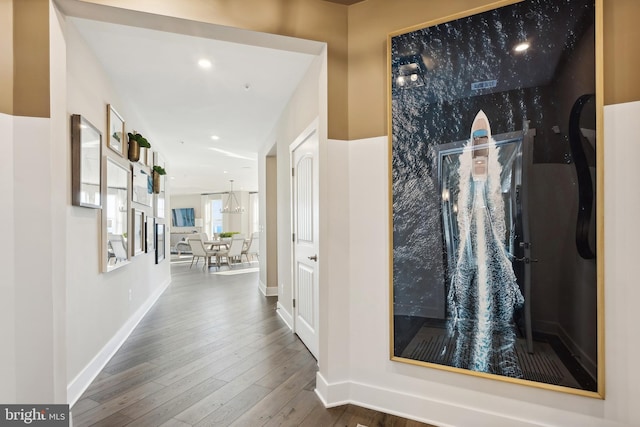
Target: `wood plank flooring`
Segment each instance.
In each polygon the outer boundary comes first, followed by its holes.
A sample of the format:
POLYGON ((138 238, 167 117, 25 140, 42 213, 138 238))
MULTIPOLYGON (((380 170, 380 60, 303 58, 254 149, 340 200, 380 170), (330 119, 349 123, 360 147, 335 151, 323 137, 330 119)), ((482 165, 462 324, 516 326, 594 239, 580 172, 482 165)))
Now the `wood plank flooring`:
POLYGON ((263 297, 258 290, 258 272, 234 275, 215 275, 215 268, 206 273, 200 268, 189 268, 189 263, 173 263, 171 285, 89 387, 72 409, 73 427, 93 426, 108 427, 132 426, 139 427, 269 426, 370 426, 419 427, 429 425, 351 405, 326 410, 314 392, 317 363, 302 343, 276 314, 276 297, 263 297))

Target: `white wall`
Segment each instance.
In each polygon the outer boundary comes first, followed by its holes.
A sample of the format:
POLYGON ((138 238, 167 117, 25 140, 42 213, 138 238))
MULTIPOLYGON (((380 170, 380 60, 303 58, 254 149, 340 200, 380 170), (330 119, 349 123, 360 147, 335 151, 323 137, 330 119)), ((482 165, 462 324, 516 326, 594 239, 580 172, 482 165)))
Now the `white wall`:
POLYGON ((14 146, 13 115, 0 114, 0 133, 4 137, 2 146, 3 154, 0 158, 0 199, 7 203, 0 211, 0 233, 3 237, 3 243, 0 247, 0 269, 3 277, 0 281, 0 326, 0 342, 4 343, 0 348, 0 398, 0 402, 12 403, 16 401, 15 390, 16 382, 15 361, 16 357, 15 350, 15 254, 14 249, 15 243, 14 226, 15 210, 13 202, 14 198, 13 158, 14 146))
MULTIPOLYGON (((349 293, 348 320, 332 315, 346 308, 332 305, 328 325, 331 331, 349 326, 351 332, 345 337, 336 336, 327 356, 339 364, 339 355, 347 353, 348 373, 333 373, 321 363, 317 386, 320 396, 330 405, 349 402, 444 426, 593 426, 639 426, 640 419, 640 366, 637 362, 640 351, 640 337, 637 333, 636 305, 640 295, 635 269, 640 227, 637 217, 640 206, 640 192, 633 173, 640 150, 637 136, 640 132, 640 102, 605 107, 605 307, 606 399, 600 400, 389 361, 389 288, 388 145, 386 137, 349 142, 349 190, 350 270, 348 284, 328 281, 329 293, 341 291, 349 293)), ((347 190, 341 190, 337 197, 344 197, 347 190)))
MULTIPOLYGON (((142 254, 134 257, 128 265, 108 273, 100 273, 100 210, 70 206, 70 175, 65 176, 67 237, 66 242, 56 242, 57 247, 66 247, 67 317, 67 380, 69 384, 69 400, 73 401, 90 382, 144 312, 170 282, 170 268, 168 259, 156 266, 154 253, 142 254)), ((68 124, 70 114, 81 114, 105 134, 107 104, 112 104, 125 119, 127 129, 139 129, 142 122, 118 94, 102 69, 94 54, 90 51, 73 25, 67 23, 65 34, 67 58, 67 105, 63 118, 68 124)), ((70 138, 67 130, 57 149, 66 159, 70 159, 70 138)), ((170 216, 165 211, 165 221, 170 223, 170 216)), ((169 254, 168 239, 165 253, 169 254)), ((152 209, 142 207, 148 214, 152 209)), ((103 154, 108 152, 103 144, 103 154)))
MULTIPOLYGON (((327 142, 326 105, 326 50, 315 58, 287 105, 271 135, 266 138, 262 148, 259 152, 259 189, 266 189, 266 157, 275 143, 277 147, 277 202, 278 210, 277 221, 278 275, 277 291, 279 312, 289 323, 292 315, 291 248, 291 190, 290 186, 291 168, 289 146, 307 127, 313 120, 319 117, 319 134, 321 146, 327 142)), ((265 283, 268 254, 266 250, 266 233, 262 230, 260 240, 260 255, 261 282, 265 283)), ((266 230, 266 202, 265 191, 261 191, 259 196, 260 224, 266 230)), ((268 295, 274 294, 271 289, 267 287, 268 295)))
POLYGON ((65 258, 64 243, 66 232, 64 195, 69 187, 65 181, 68 152, 57 149, 67 129, 54 110, 62 108, 64 117, 65 84, 54 85, 64 79, 64 67, 65 55, 62 34, 55 11, 50 3, 51 81, 51 118, 15 117, 0 114, 0 131, 3 136, 3 155, 0 160, 0 197, 6 202, 0 213, 0 231, 3 237, 3 244, 0 250, 0 269, 2 276, 0 283, 0 338, 3 344, 0 353, 0 400, 4 403, 66 403, 66 353, 64 323, 65 303, 65 258))

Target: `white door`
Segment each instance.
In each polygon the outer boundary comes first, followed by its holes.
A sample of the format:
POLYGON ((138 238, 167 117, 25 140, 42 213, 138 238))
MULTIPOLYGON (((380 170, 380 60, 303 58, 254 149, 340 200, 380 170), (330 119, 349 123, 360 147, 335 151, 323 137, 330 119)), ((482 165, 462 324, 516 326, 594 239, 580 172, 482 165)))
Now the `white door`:
POLYGON ((317 360, 319 347, 318 328, 319 319, 318 258, 318 136, 315 128, 301 135, 292 146, 293 231, 293 259, 294 331, 305 344, 317 360))

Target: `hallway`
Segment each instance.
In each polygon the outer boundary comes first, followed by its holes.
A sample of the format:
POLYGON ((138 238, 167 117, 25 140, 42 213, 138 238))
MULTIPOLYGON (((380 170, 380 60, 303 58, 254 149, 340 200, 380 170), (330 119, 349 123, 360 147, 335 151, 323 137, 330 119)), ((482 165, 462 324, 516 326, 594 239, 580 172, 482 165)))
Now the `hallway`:
POLYGON ((338 426, 395 426, 418 427, 424 424, 350 405, 326 410, 314 392, 317 362, 276 313, 276 297, 263 297, 257 288, 258 273, 253 271, 231 275, 217 274, 214 268, 207 274, 200 268, 189 268, 189 262, 172 263, 172 283, 72 409, 74 426, 175 426, 338 426))

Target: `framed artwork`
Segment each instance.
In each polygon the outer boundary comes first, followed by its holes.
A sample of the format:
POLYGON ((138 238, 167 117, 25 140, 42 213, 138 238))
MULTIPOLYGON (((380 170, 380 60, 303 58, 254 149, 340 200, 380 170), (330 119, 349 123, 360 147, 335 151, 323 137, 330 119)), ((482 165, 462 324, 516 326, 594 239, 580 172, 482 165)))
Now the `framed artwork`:
POLYGON ((141 211, 136 209, 132 209, 133 226, 132 235, 132 256, 139 255, 145 251, 145 232, 144 213, 141 211))
POLYGON ((108 272, 129 264, 131 239, 130 226, 131 217, 130 200, 131 185, 130 170, 125 159, 107 155, 103 157, 103 193, 102 198, 105 202, 101 214, 101 221, 102 225, 101 236, 102 272, 108 272))
POLYGON ((101 189, 102 161, 102 136, 101 132, 81 115, 75 114, 71 116, 72 170, 72 205, 77 206, 100 209, 102 206, 101 189))
POLYGON ((390 284, 390 358, 395 361, 603 399, 604 395, 603 351, 602 176, 602 0, 507 0, 389 35, 389 97, 391 225, 390 284))
POLYGON ((145 233, 146 237, 145 252, 149 253, 151 252, 155 252, 155 218, 150 216, 145 216, 146 227, 146 231, 145 233))
POLYGON ((120 155, 120 156, 125 157, 125 151, 127 148, 127 137, 125 131, 125 121, 110 104, 107 107, 107 126, 108 130, 107 139, 107 146, 112 150, 120 155))
POLYGON ((144 166, 139 163, 131 163, 132 173, 132 201, 147 206, 152 206, 153 198, 153 192, 151 174, 150 168, 144 166))
POLYGON ((165 224, 160 223, 156 223, 155 232, 155 236, 156 264, 158 264, 165 259, 165 249, 166 251, 165 244, 165 224))

